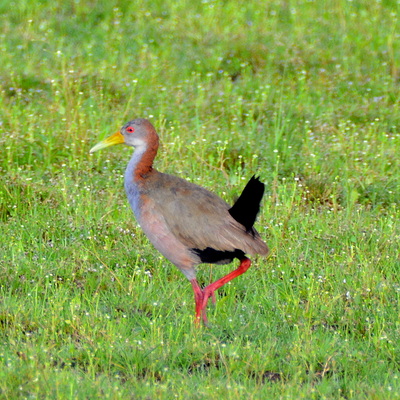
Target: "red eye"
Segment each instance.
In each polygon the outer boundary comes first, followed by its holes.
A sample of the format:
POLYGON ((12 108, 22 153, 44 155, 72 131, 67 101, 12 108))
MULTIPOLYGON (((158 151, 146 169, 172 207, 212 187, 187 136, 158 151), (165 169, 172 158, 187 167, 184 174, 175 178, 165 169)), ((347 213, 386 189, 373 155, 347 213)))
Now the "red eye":
POLYGON ((130 127, 126 128, 126 131, 130 133, 133 133, 134 132, 134 128, 133 127, 130 127))

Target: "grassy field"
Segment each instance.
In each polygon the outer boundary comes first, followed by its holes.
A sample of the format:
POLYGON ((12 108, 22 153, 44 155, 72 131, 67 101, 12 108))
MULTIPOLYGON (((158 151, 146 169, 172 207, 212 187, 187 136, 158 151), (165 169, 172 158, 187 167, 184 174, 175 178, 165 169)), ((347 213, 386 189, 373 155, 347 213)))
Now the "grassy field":
MULTIPOLYGON (((212 1, 34 1, 22 0, 0 4, 0 145, 0 399, 54 399, 400 399, 400 161, 399 85, 400 81, 399 2, 394 0, 368 1, 212 1), (269 258, 255 258, 251 270, 217 292, 217 306, 209 308, 210 328, 193 328, 194 302, 190 282, 149 244, 133 217, 123 190, 123 172, 133 149, 120 146, 89 155, 89 148, 136 116, 151 119, 163 141, 155 167, 207 187, 232 203, 252 174, 259 174, 266 185, 266 194, 256 227, 272 249, 269 258)), ((198 278, 203 285, 235 268, 231 266, 200 266, 198 278)))

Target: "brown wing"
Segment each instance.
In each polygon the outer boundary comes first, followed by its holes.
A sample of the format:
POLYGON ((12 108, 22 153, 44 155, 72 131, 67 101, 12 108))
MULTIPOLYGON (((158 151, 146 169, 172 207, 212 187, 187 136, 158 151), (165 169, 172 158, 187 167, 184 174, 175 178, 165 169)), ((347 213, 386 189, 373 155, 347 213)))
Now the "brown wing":
POLYGON ((182 243, 189 248, 204 249, 208 247, 223 251, 233 251, 237 249, 249 254, 267 254, 268 250, 266 245, 261 239, 258 233, 254 229, 254 234, 246 231, 245 227, 236 221, 228 212, 230 205, 216 195, 201 187, 174 176, 157 172, 157 179, 152 182, 147 181, 147 185, 152 187, 147 194, 151 197, 155 204, 156 209, 164 218, 173 235, 182 243))

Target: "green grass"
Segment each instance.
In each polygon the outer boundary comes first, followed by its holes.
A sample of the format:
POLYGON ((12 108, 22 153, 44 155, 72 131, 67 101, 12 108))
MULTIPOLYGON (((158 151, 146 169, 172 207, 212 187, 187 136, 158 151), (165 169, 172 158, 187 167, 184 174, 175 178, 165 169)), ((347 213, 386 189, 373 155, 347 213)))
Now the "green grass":
MULTIPOLYGON (((0 4, 0 133, 0 398, 81 399, 107 398, 120 399, 400 399, 400 225, 399 3, 395 1, 294 1, 290 2, 178 1, 86 1, 63 2, 22 0, 0 4), (249 177, 257 173, 266 184, 266 194, 256 227, 272 249, 268 259, 256 258, 250 271, 218 291, 216 308, 209 307, 210 328, 193 328, 194 301, 190 284, 178 270, 153 249, 135 221, 123 191, 123 173, 132 150, 124 147, 112 148, 89 156, 89 148, 134 117, 151 118, 163 141, 155 166, 205 186, 232 203, 249 177)), ((203 285, 232 270, 234 266, 200 266, 198 279, 203 285)))

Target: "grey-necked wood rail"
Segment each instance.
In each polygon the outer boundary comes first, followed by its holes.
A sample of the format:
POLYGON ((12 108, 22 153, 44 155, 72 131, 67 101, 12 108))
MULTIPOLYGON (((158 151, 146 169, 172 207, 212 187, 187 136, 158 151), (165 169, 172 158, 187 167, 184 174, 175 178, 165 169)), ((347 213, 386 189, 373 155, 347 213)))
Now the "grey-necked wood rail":
POLYGON ((232 207, 219 197, 206 189, 178 177, 160 172, 152 166, 159 146, 159 138, 153 125, 146 119, 138 118, 125 124, 121 130, 92 148, 90 153, 109 146, 122 143, 136 148, 128 164, 125 174, 125 190, 132 209, 142 229, 155 248, 176 266, 188 278, 192 285, 195 299, 195 321, 198 325, 201 319, 207 325, 206 308, 209 297, 215 302, 215 291, 228 282, 247 271, 251 264, 250 259, 245 254, 266 256, 269 249, 253 226, 260 207, 260 203, 264 193, 264 184, 254 176, 250 179, 237 201, 232 207), (238 268, 202 289, 196 279, 196 266, 201 263, 224 264, 232 262, 236 257, 240 262, 238 268))

